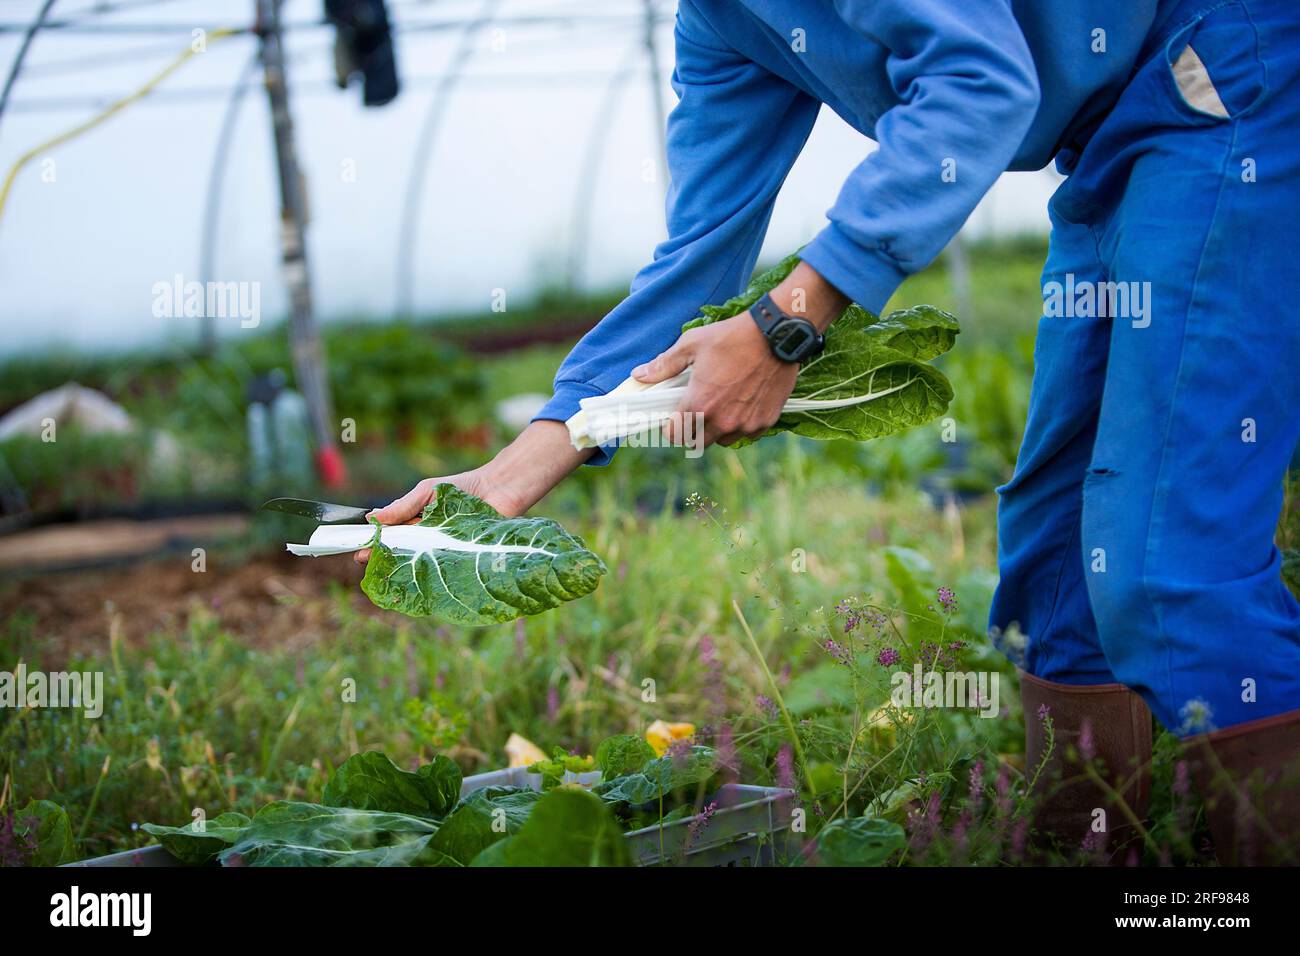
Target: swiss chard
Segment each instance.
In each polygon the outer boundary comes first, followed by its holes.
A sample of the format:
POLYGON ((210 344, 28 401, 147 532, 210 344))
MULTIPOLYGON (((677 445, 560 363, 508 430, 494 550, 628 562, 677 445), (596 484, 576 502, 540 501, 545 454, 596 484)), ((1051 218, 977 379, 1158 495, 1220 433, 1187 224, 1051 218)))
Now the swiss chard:
POLYGON ((316 556, 373 548, 361 587, 376 605, 413 616, 431 615, 463 625, 490 625, 540 613, 593 592, 606 570, 602 560, 556 522, 543 518, 506 518, 482 500, 449 484, 441 484, 418 524, 385 526, 351 525, 321 525, 306 545, 288 545, 294 554, 316 556))
POLYGON ((430 764, 419 767, 415 772, 401 770, 382 752, 371 751, 351 756, 337 769, 325 787, 322 801, 329 806, 377 810, 417 815, 440 816, 449 812, 459 798, 462 775, 456 764, 447 757, 438 754, 430 764))
MULTIPOLYGON (((866 440, 880 437, 933 420, 946 410, 953 395, 949 381, 928 362, 951 348, 960 329, 955 317, 931 306, 920 306, 879 317, 852 303, 826 332, 824 351, 801 365, 795 386, 779 420, 765 435, 789 430, 809 438, 866 440)), ((608 394, 580 400, 581 411, 567 421, 574 446, 583 448, 606 444, 663 424, 674 414, 690 380, 690 368, 672 379, 647 387, 630 378, 608 394)), ((745 292, 720 305, 702 307, 701 316, 683 326, 684 331, 739 315, 783 280, 799 261, 796 253, 753 280, 745 292)))
POLYGON ((579 867, 626 866, 630 861, 624 833, 614 817, 600 799, 580 788, 561 787, 545 793, 518 832, 489 846, 475 857, 472 865, 478 867, 505 866, 526 867, 549 866, 579 867))

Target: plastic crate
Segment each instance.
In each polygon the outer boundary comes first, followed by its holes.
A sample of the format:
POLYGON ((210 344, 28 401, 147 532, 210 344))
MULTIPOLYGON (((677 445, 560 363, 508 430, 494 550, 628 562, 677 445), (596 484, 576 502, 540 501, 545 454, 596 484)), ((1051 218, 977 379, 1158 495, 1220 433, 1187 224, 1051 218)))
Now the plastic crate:
MULTIPOLYGON (((792 790, 726 783, 710 799, 718 805, 711 817, 691 839, 691 827, 700 819, 696 815, 628 832, 626 836, 635 866, 678 865, 695 866, 768 866, 778 862, 786 847, 795 796, 792 790)), ((112 867, 131 866, 163 867, 183 865, 159 844, 66 864, 70 866, 112 867)), ((504 786, 540 790, 541 777, 520 766, 473 775, 462 780, 461 797, 485 787, 504 786)))

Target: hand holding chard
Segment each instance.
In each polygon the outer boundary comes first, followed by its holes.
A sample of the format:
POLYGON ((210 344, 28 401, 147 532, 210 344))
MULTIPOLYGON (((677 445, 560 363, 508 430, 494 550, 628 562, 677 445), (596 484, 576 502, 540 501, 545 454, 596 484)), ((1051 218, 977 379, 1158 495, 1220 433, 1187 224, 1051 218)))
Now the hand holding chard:
MULTIPOLYGON (((793 390, 778 421, 765 435, 788 430, 810 438, 868 440, 933 420, 946 410, 953 394, 946 377, 928 362, 951 348, 960 329, 955 317, 930 306, 920 306, 879 317, 852 303, 826 333, 826 350, 800 367, 793 390)), ((574 448, 584 449, 612 443, 630 435, 660 427, 673 419, 690 382, 690 368, 669 379, 649 386, 630 378, 606 395, 581 400, 581 410, 565 422, 574 448)), ((756 278, 744 293, 718 306, 704 306, 701 316, 683 327, 684 331, 720 322, 742 313, 789 275, 799 262, 795 254, 756 278)))

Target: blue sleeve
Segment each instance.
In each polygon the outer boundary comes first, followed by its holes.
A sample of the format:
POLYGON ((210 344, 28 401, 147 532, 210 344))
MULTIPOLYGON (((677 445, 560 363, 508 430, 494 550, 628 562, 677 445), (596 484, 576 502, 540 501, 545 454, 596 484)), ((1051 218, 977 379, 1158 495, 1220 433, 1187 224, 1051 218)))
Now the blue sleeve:
MULTIPOLYGON (((666 203, 668 238, 655 249, 653 260, 634 277, 628 297, 581 340, 556 372, 553 397, 535 418, 563 421, 579 410, 579 399, 607 393, 624 380, 633 368, 665 350, 678 338, 682 325, 696 316, 701 305, 724 300, 740 292, 752 273, 779 189, 812 129, 821 104, 791 84, 729 49, 685 0, 679 6, 675 35, 676 64, 671 81, 680 101, 668 119, 667 144, 670 181, 666 203)), ((600 449, 588 463, 607 464, 612 449, 600 449)))
POLYGON ((880 148, 853 170, 828 214, 829 224, 803 249, 802 258, 852 300, 878 313, 904 278, 933 260, 962 226, 979 201, 1011 161, 1031 125, 1039 102, 1039 88, 1031 54, 1008 0, 834 0, 840 18, 887 49, 886 71, 897 103, 877 120, 874 136, 880 148))

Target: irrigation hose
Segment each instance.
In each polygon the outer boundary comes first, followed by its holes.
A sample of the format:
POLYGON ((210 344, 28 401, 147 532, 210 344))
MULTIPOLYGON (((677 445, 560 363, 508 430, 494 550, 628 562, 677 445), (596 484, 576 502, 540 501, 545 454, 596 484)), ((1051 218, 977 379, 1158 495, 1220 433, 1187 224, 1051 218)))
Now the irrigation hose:
MULTIPOLYGON (((31 161, 47 151, 68 142, 98 126, 117 113, 152 93, 157 87, 198 52, 192 44, 174 60, 137 90, 114 102, 104 109, 81 123, 35 146, 20 156, 9 171, 0 190, 0 219, 2 219, 9 195, 19 173, 31 161)), ((210 32, 207 37, 207 44, 247 31, 239 29, 218 29, 210 32)))

